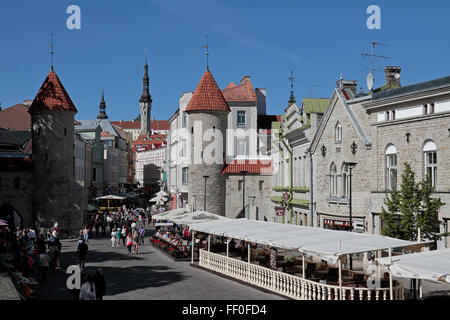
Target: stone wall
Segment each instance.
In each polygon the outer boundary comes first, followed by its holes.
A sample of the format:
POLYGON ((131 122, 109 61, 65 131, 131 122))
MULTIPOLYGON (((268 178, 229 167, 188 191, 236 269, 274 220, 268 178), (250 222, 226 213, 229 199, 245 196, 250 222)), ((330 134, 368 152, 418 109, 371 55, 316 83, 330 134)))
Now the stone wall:
POLYGON ((207 178, 206 197, 206 211, 225 216, 225 197, 226 185, 225 176, 221 174, 224 159, 223 154, 225 151, 225 136, 227 125, 227 113, 223 112, 204 112, 189 112, 189 131, 192 137, 190 146, 191 152, 190 154, 191 162, 188 167, 188 200, 191 204, 193 196, 195 196, 196 206, 196 210, 203 210, 204 206, 205 188, 205 182, 203 176, 210 176, 207 178), (212 143, 211 141, 197 141, 195 137, 203 138, 205 131, 214 129, 218 137, 222 135, 223 146, 222 155, 219 150, 217 156, 221 159, 221 163, 215 163, 209 164, 204 161, 207 154, 217 155, 215 152, 210 153, 206 147, 212 143), (195 131, 193 134, 191 127, 195 131), (203 151, 205 155, 203 158, 203 151))

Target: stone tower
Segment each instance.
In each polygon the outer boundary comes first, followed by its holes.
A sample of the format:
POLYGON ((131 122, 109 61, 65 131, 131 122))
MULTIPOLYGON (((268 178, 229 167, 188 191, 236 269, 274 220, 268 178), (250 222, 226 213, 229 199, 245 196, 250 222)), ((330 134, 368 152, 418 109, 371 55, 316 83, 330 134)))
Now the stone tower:
POLYGON ((149 83, 148 68, 147 59, 144 68, 145 70, 143 80, 143 91, 140 99, 141 121, 141 134, 145 134, 149 135, 151 130, 151 113, 152 101, 151 96, 149 92, 149 83))
POLYGON ((102 88, 102 93, 101 100, 99 106, 99 114, 97 115, 97 119, 108 119, 108 117, 106 113, 106 104, 104 98, 104 91, 102 88))
POLYGON ((41 232, 53 226, 54 222, 58 222, 62 236, 74 235, 82 226, 84 219, 83 203, 84 201, 82 188, 74 180, 74 116, 78 111, 52 68, 38 92, 29 109, 32 122, 32 155, 34 179, 34 221, 37 232, 41 232))
POLYGON ((190 164, 188 170, 188 197, 190 204, 195 197, 195 210, 204 210, 205 188, 205 180, 204 176, 209 176, 206 179, 206 211, 225 216, 225 205, 226 179, 222 172, 226 151, 226 134, 228 113, 231 111, 214 78, 208 68, 199 83, 185 111, 189 114, 189 130, 191 137, 191 141, 190 164), (223 143, 217 143, 221 147, 212 152, 208 146, 217 139, 223 143), (217 160, 211 161, 212 157, 217 160))

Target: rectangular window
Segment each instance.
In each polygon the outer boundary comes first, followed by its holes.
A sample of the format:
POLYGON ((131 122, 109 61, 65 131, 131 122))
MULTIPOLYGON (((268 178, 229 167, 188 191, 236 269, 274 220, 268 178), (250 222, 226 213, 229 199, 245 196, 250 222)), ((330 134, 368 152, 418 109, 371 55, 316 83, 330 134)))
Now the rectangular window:
POLYGON ((244 156, 247 155, 247 152, 248 138, 236 138, 236 150, 235 154, 238 155, 244 156))
POLYGON ((259 182, 259 190, 261 193, 264 189, 264 182, 265 181, 261 180, 259 182))
POLYGON ((183 112, 182 119, 182 127, 185 128, 187 127, 187 113, 185 112, 183 112))
POLYGON ((241 191, 242 189, 243 184, 243 180, 239 180, 238 183, 238 191, 241 191))
POLYGON ((246 116, 245 111, 238 111, 237 114, 237 127, 245 127, 246 125, 246 116))
POLYGON ((95 182, 96 180, 96 168, 93 168, 92 180, 95 182))
POLYGON ((188 183, 188 168, 186 167, 184 168, 182 168, 182 183, 183 185, 187 185, 188 183))
POLYGON ((395 154, 389 154, 386 159, 387 163, 386 170, 386 186, 387 190, 392 190, 397 187, 397 155, 395 154))
POLYGON ((437 155, 436 151, 432 151, 430 152, 426 152, 425 155, 425 171, 427 175, 431 177, 431 182, 433 187, 436 187, 437 171, 437 155))

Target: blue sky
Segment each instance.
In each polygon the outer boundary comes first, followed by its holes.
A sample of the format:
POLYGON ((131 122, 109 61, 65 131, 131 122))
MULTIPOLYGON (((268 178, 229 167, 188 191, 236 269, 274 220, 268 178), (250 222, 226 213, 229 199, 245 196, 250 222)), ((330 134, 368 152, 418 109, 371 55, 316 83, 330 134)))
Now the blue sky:
POLYGON ((152 118, 168 119, 178 107, 178 100, 182 92, 194 91, 205 69, 205 35, 209 36, 210 68, 220 87, 224 88, 230 81, 237 82, 245 75, 250 75, 254 86, 267 88, 267 113, 280 114, 286 106, 290 91, 288 79, 291 69, 296 77, 295 94, 298 101, 303 97, 329 97, 341 72, 346 80, 358 80, 359 86, 366 90, 365 79, 371 61, 360 53, 370 51, 370 41, 378 41, 389 46, 376 48, 376 54, 390 56, 389 60, 376 62, 375 86, 384 84, 384 67, 389 64, 402 66, 401 83, 405 85, 450 75, 449 57, 450 1, 330 1, 320 0, 312 1, 164 0, 92 1, 60 0, 48 1, 2 0, 0 4, 0 101, 5 108, 28 99, 33 99, 50 68, 49 42, 50 33, 54 32, 54 68, 79 111, 77 119, 96 118, 102 88, 104 88, 109 118, 113 120, 132 119, 140 112, 138 102, 142 89, 143 64, 145 59, 144 48, 149 49, 150 90, 153 100, 152 118), (373 3, 381 8, 381 30, 370 30, 366 27, 367 7, 373 3), (81 10, 81 30, 66 29, 67 6, 77 4, 81 10))

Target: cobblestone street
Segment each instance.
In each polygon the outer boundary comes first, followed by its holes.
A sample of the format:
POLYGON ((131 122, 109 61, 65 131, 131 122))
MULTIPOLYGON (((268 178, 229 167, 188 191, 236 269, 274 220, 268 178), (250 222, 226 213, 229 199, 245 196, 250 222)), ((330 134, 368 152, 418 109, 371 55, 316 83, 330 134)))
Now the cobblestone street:
MULTIPOLYGON (((128 256, 125 246, 112 248, 109 238, 89 239, 89 252, 87 257, 86 270, 89 274, 94 274, 97 267, 103 268, 107 284, 105 300, 121 300, 140 299, 163 300, 179 300, 183 299, 194 300, 203 300, 207 299, 218 300, 253 300, 283 299, 278 296, 269 294, 196 268, 190 267, 189 262, 175 262, 171 259, 148 244, 148 237, 146 237, 146 244, 140 247, 140 253, 128 256)), ((77 242, 73 240, 62 240, 62 269, 57 271, 55 275, 49 275, 47 282, 37 288, 36 300, 55 299, 73 299, 66 287, 66 280, 68 276, 64 273, 68 265, 77 264, 76 249, 77 242)))

